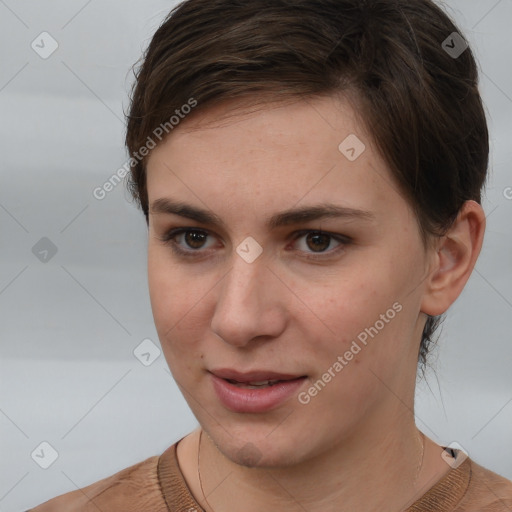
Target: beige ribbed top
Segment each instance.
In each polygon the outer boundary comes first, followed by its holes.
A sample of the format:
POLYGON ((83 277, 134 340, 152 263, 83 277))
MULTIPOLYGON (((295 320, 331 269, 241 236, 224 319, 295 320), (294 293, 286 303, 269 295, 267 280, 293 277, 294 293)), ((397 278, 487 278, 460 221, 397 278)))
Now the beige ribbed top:
MULTIPOLYGON (((512 482, 482 467, 467 457, 458 467, 453 468, 421 497, 408 508, 405 512, 484 512, 512 512, 512 482)), ((172 512, 179 511, 204 512, 191 493, 179 468, 175 444, 166 450, 159 459, 158 470, 159 479, 168 509, 172 512)), ((457 456, 462 455, 455 449, 457 456)))
MULTIPOLYGON (((159 456, 154 456, 83 488, 75 490, 49 500, 34 508, 30 512, 122 512, 204 512, 191 493, 178 464, 175 442, 159 456)), ((512 512, 512 482, 497 474, 479 465, 468 457, 458 466, 453 467, 419 499, 403 512, 512 512)))

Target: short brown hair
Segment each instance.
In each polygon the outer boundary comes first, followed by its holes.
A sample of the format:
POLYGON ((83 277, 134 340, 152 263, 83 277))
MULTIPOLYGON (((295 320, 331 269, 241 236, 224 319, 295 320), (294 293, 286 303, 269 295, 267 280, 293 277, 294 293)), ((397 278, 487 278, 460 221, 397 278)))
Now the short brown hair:
MULTIPOLYGON (((307 98, 330 94, 356 93, 359 112, 404 196, 414 210, 424 243, 444 233, 451 226, 466 199, 481 202, 481 192, 486 180, 489 148, 487 122, 478 87, 478 70, 473 54, 451 18, 431 0, 187 0, 173 9, 155 33, 137 70, 127 121, 126 143, 131 159, 131 172, 128 183, 129 190, 149 221, 145 166, 147 159, 137 155, 160 126, 167 126, 166 134, 173 128, 168 120, 193 98, 196 111, 236 98, 245 99, 265 95, 275 98, 307 98), (463 51, 458 55, 448 50, 457 46, 463 51)), ((424 372, 433 334, 443 319, 443 315, 427 318, 417 358, 424 372)))

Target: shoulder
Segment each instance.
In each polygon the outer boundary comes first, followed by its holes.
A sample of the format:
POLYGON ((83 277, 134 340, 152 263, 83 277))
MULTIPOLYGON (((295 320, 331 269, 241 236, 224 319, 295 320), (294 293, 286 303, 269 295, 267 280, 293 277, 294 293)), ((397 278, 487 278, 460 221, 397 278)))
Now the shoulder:
POLYGON ((463 497, 454 512, 510 512, 512 509, 512 481, 478 464, 473 460, 470 459, 470 478, 468 487, 463 497))
POLYGON ((126 512, 140 512, 140 510, 151 510, 155 512, 168 512, 160 487, 157 469, 159 456, 154 456, 122 470, 108 477, 84 487, 53 498, 26 512, 62 512, 72 510, 78 512, 95 512, 102 510, 113 512, 119 511, 126 512))

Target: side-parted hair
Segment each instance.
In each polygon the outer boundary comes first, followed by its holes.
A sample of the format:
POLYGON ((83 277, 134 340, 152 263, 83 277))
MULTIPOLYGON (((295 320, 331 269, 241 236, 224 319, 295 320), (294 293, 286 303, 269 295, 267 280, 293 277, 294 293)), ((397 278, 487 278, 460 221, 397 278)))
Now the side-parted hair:
MULTIPOLYGON (((425 247, 448 230, 466 200, 481 202, 481 193, 486 181, 489 152, 488 129, 478 85, 478 69, 472 52, 461 32, 447 14, 431 0, 186 0, 173 9, 155 33, 137 68, 127 120, 126 144, 131 160, 128 188, 149 221, 146 170, 148 140, 153 142, 150 148, 165 138, 193 106, 194 113, 233 99, 249 101, 264 97, 275 100, 300 99, 339 94, 356 99, 357 111, 394 178, 396 185, 413 209, 425 247)), ((424 373, 433 334, 443 319, 442 315, 427 318, 417 359, 424 373)))

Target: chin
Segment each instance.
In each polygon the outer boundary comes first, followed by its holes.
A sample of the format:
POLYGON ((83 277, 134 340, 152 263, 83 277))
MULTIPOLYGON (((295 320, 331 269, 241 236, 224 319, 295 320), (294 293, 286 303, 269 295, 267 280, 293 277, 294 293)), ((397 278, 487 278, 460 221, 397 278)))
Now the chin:
POLYGON ((247 435, 240 435, 238 439, 235 436, 231 437, 225 437, 219 442, 213 438, 213 440, 218 450, 228 459, 235 464, 249 468, 281 468, 293 466, 299 462, 300 455, 297 451, 296 443, 292 443, 292 436, 288 436, 289 444, 282 439, 272 440, 270 436, 264 435, 258 436, 245 434, 247 435))

